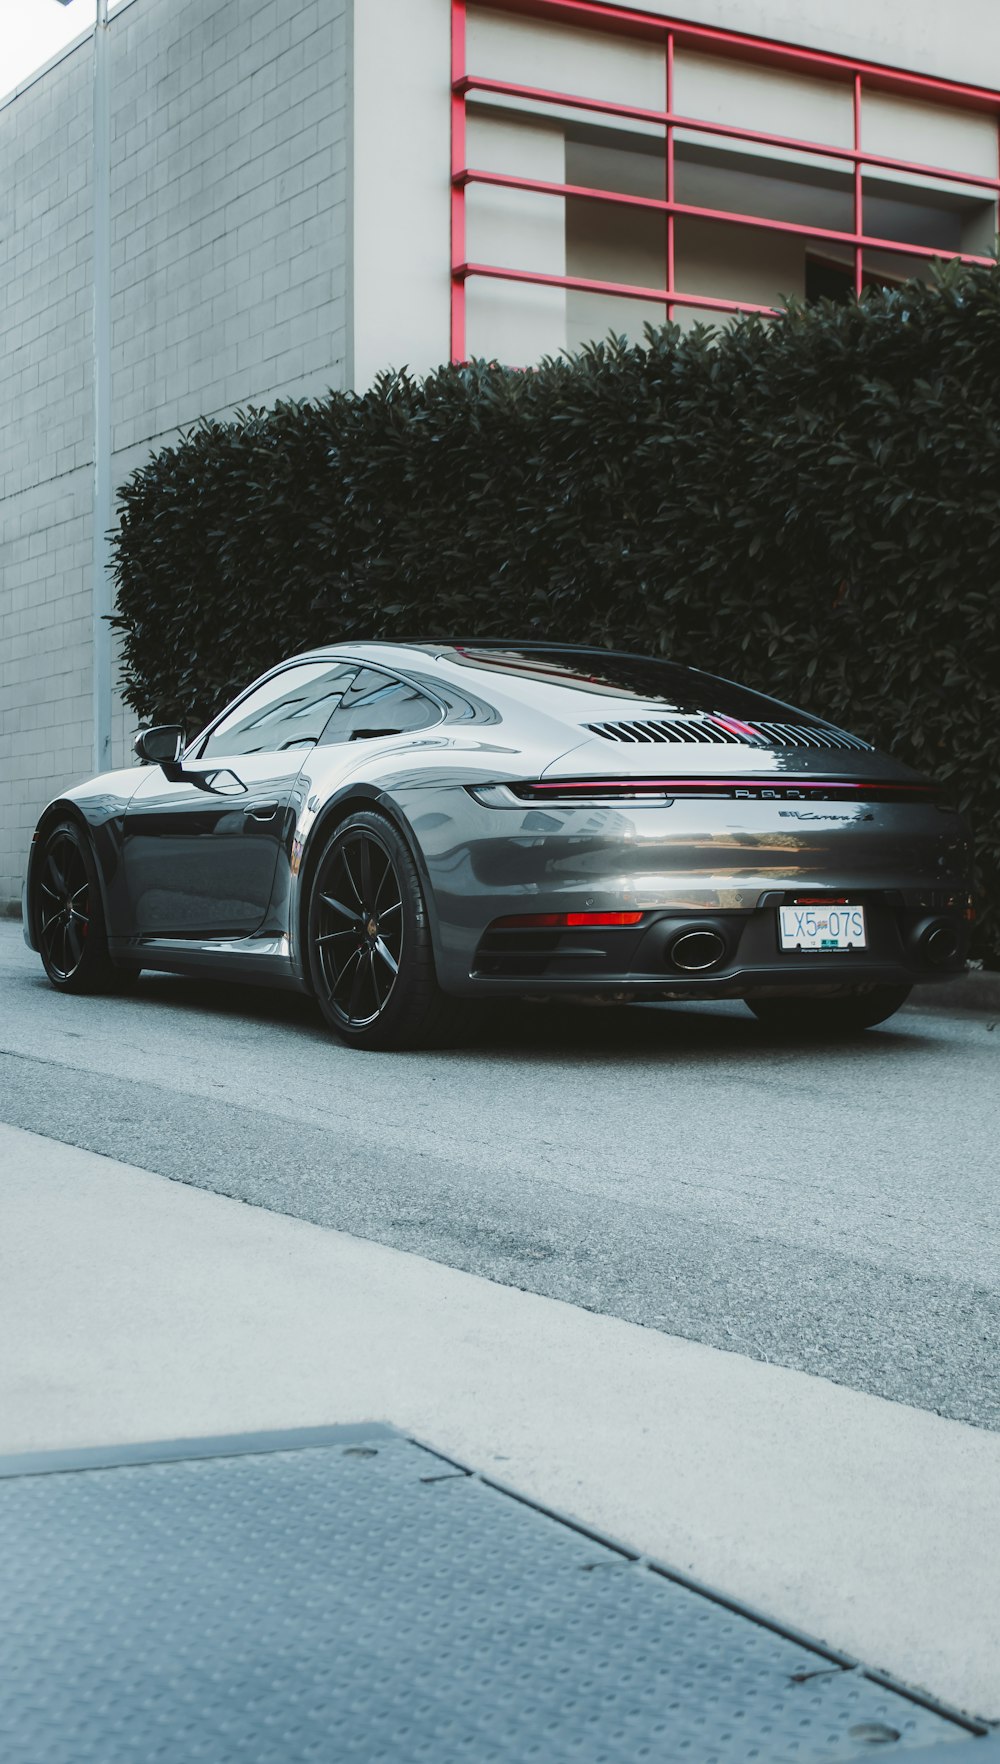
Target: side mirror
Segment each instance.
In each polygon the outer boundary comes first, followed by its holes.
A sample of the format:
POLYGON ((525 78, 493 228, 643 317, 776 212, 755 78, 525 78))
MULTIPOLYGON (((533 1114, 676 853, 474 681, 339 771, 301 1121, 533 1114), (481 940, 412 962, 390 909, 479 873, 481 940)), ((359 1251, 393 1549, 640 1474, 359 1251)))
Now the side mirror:
POLYGON ((133 745, 135 753, 142 762, 161 766, 170 776, 170 771, 179 766, 185 743, 185 731, 180 725, 162 725, 139 731, 134 739, 133 745))

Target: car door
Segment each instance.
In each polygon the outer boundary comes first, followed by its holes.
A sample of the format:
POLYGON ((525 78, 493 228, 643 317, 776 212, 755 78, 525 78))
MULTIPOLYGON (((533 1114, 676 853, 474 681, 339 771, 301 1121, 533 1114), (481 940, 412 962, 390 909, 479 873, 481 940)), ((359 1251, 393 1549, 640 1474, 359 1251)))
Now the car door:
POLYGON ((305 758, 359 670, 356 664, 313 661, 293 664, 250 689, 213 726, 175 778, 154 766, 131 799, 124 821, 123 864, 134 936, 200 939, 251 935, 263 923, 270 902, 279 855, 291 836, 293 788, 305 758))

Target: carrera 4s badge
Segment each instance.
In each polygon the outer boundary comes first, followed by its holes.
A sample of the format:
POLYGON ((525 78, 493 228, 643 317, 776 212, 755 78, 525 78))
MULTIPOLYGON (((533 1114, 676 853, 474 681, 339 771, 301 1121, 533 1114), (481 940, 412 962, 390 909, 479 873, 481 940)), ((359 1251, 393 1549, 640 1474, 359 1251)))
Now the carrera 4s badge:
POLYGON ((871 821, 875 817, 869 812, 860 816, 832 812, 816 811, 778 810, 779 818, 793 818, 803 821, 844 822, 871 821))

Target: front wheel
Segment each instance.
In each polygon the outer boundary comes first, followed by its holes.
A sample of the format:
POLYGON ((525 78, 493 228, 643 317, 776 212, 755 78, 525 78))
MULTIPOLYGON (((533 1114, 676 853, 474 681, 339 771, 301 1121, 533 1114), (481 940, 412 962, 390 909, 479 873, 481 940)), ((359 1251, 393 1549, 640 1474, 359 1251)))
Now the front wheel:
POLYGON ((417 870, 406 843, 391 821, 376 811, 354 812, 333 831, 320 856, 310 894, 307 938, 312 985, 324 1017, 345 1043, 366 1049, 391 1050, 435 1045, 455 1029, 458 1007, 443 994, 437 982, 426 905, 417 870))
POLYGON ((829 996, 795 996, 748 998, 744 1001, 753 1014, 767 1027, 815 1037, 825 1035, 841 1036, 854 1034, 884 1022, 904 1004, 912 989, 906 985, 874 985, 865 991, 829 996))
POLYGON ((75 821, 68 819, 52 827, 47 834, 36 867, 34 885, 34 911, 39 951, 49 981, 59 991, 76 994, 101 993, 127 989, 133 976, 115 966, 108 951, 100 887, 94 859, 86 833, 75 821))

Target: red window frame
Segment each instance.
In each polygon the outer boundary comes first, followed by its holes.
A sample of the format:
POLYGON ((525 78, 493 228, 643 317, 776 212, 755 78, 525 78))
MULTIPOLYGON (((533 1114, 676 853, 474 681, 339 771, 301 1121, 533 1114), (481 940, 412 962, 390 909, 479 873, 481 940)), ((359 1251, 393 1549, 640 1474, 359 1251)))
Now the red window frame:
POLYGON ((864 252, 876 250, 905 257, 952 258, 975 264, 992 264, 995 259, 875 237, 864 232, 863 174, 865 167, 896 170, 980 188, 1000 201, 1000 128, 997 175, 992 178, 862 151, 862 108, 865 89, 889 92, 992 114, 1000 125, 1000 92, 712 27, 656 17, 601 0, 476 0, 477 4, 538 19, 565 19, 567 23, 663 44, 665 72, 664 110, 650 110, 491 78, 466 67, 466 0, 451 0, 451 358, 456 363, 466 359, 465 289, 469 278, 480 277, 631 297, 664 306, 669 320, 677 307, 778 316, 779 308, 687 293, 675 285, 674 237, 676 217, 692 217, 846 246, 853 252, 855 293, 861 293, 864 281, 864 252), (475 183, 656 211, 664 214, 666 287, 652 288, 467 261, 465 228, 466 190, 475 183), (665 133, 665 195, 662 200, 483 171, 466 164, 466 103, 469 93, 496 94, 663 125, 665 133), (846 232, 680 203, 674 199, 674 130, 692 128, 704 134, 842 160, 854 173, 854 227, 846 232), (853 144, 850 148, 747 129, 676 113, 673 106, 673 54, 678 45, 849 84, 853 95, 853 144))

